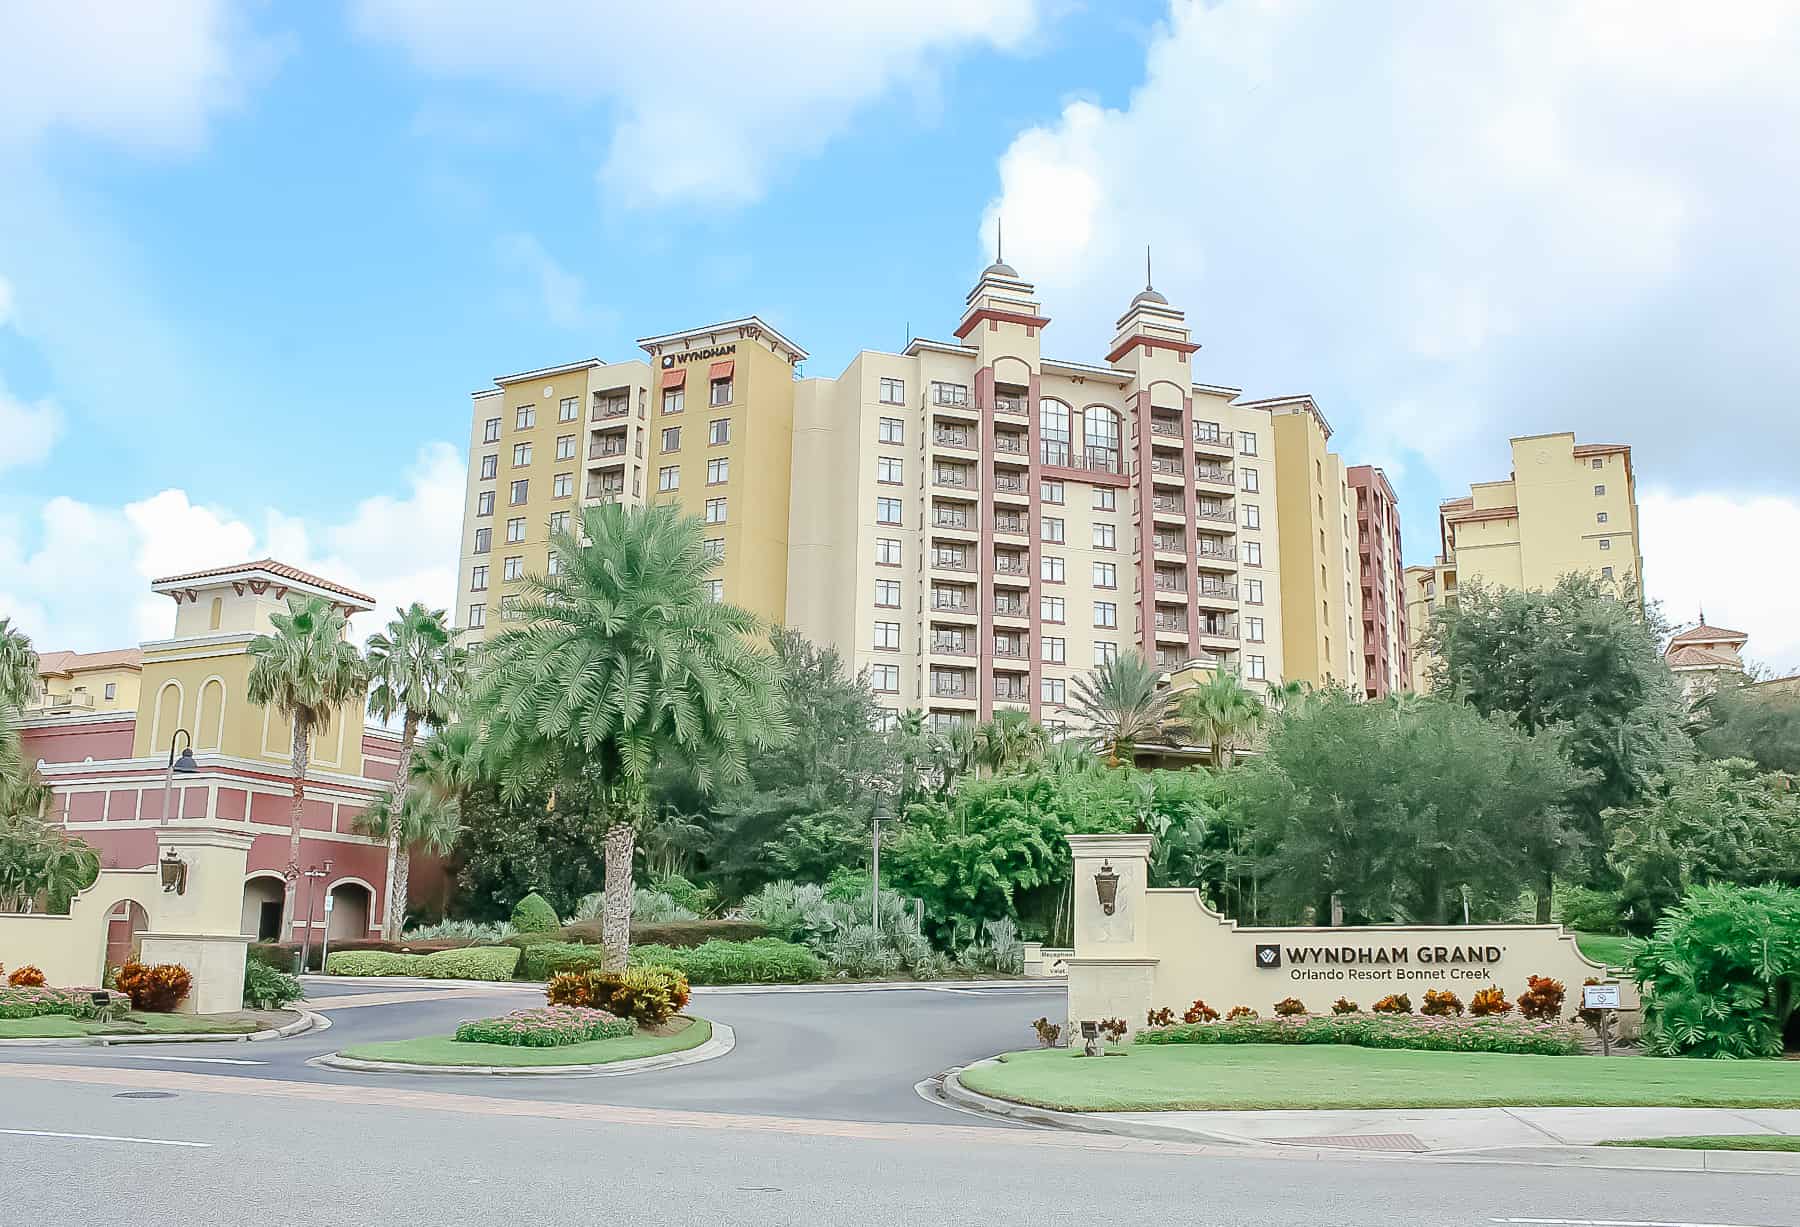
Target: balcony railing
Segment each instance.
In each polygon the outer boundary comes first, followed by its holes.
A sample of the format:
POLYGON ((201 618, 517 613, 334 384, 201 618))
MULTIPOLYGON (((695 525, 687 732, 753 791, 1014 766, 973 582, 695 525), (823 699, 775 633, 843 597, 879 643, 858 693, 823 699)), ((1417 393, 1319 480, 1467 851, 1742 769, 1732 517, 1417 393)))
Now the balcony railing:
POLYGON ((957 408, 970 408, 970 400, 968 388, 958 385, 932 385, 932 404, 939 406, 957 408))
POLYGON ((1014 474, 996 474, 993 483, 994 490, 998 492, 1023 492, 1026 488, 1025 480, 1014 474))
POLYGON ((933 697, 952 698, 965 698, 970 697, 970 687, 963 681, 952 681, 934 678, 931 683, 930 692, 933 697))
POLYGON ((970 527, 969 515, 964 511, 941 508, 934 508, 933 517, 933 523, 935 527, 966 530, 970 527))
POLYGON ((972 611, 972 603, 966 594, 956 594, 933 590, 931 606, 934 610, 952 612, 967 613, 972 611))
POLYGON ((1026 604, 1021 601, 1014 601, 996 600, 994 607, 994 611, 997 616, 1020 617, 1025 616, 1026 610, 1026 604))
POLYGON ((1159 572, 1154 575, 1154 588, 1159 591, 1185 593, 1187 589, 1185 575, 1178 573, 1159 572))
POLYGON ((1185 553, 1185 537, 1161 534, 1155 534, 1152 539, 1153 550, 1157 552, 1176 553, 1185 553))
POLYGON ((996 659, 1028 659, 1029 651, 1027 643, 1023 640, 1006 640, 996 639, 993 654, 996 659))
POLYGON ((938 445, 959 448, 974 448, 974 443, 971 434, 965 430, 954 430, 939 428, 934 431, 934 440, 938 445))
POLYGON ((1179 419, 1152 417, 1151 422, 1151 432, 1156 435, 1179 439, 1181 435, 1179 419))
POLYGON ((1024 556, 997 556, 995 560, 995 573, 1001 575, 1016 575, 1023 576, 1028 574, 1028 568, 1024 556))
POLYGON ((602 420, 626 416, 629 411, 629 402, 624 400, 596 403, 592 413, 592 420, 602 420))
POLYGON ((1213 465, 1211 466, 1196 466, 1194 477, 1196 481, 1205 481, 1232 486, 1235 482, 1235 474, 1231 467, 1213 465))
POLYGON ((621 439, 616 445, 610 442, 596 441, 590 445, 588 459, 602 459, 623 456, 627 449, 624 443, 621 439))
POLYGON ((1206 580, 1202 579, 1196 590, 1199 596, 1233 600, 1237 599, 1239 590, 1237 584, 1206 580))
POLYGON ((1013 394, 996 394, 995 399, 995 411, 1022 415, 1027 414, 1026 397, 1013 394))
POLYGON ((1024 686, 1012 685, 1002 685, 997 677, 993 685, 993 698, 997 701, 1023 702, 1027 700, 1028 694, 1028 688, 1024 686))
POLYGON ((1084 453, 1076 467, 1095 472, 1118 474, 1122 471, 1118 452, 1111 449, 1101 451, 1092 451, 1084 453))
POLYGON ((933 476, 934 484, 942 487, 963 489, 972 488, 974 484, 972 475, 967 470, 939 469, 934 470, 933 476))
POLYGON ((1203 560, 1236 561, 1237 553, 1235 546, 1225 545, 1211 545, 1203 543, 1196 551, 1197 557, 1203 560))
POLYGON ((1027 532, 1027 522, 1024 516, 996 516, 994 528, 996 532, 1023 534, 1027 532))
POLYGON ((1171 613, 1157 612, 1154 617, 1154 625, 1157 630, 1173 631, 1185 633, 1188 628, 1188 622, 1185 615, 1171 613))
POLYGON ((966 636, 940 636, 933 637, 931 651, 942 654, 965 655, 972 655, 968 641, 966 636))
POLYGON ((935 569, 971 572, 975 569, 970 565, 966 556, 954 554, 934 554, 932 558, 932 565, 935 569))
POLYGON ((1196 628, 1199 634, 1236 639, 1238 632, 1236 620, 1231 618, 1215 619, 1202 618, 1196 628))
POLYGON ((1152 457, 1149 463, 1151 471, 1158 474, 1181 475, 1184 470, 1180 460, 1166 457, 1152 457))
POLYGON ((1194 434, 1195 442, 1205 444, 1226 447, 1232 446, 1233 440, 1232 432, 1219 430, 1216 425, 1203 423, 1196 423, 1194 434))
POLYGON ((1025 446, 1022 436, 1014 434, 996 434, 994 444, 995 451, 999 453, 1016 454, 1020 455, 1024 454, 1025 446))
POLYGON ((1183 496, 1176 494, 1158 493, 1153 495, 1151 500, 1153 509, 1158 511, 1183 512, 1185 508, 1183 496))
POLYGON ((1232 510, 1225 508, 1208 508, 1203 506, 1196 509, 1196 518, 1211 522, 1228 523, 1235 524, 1235 516, 1232 510))

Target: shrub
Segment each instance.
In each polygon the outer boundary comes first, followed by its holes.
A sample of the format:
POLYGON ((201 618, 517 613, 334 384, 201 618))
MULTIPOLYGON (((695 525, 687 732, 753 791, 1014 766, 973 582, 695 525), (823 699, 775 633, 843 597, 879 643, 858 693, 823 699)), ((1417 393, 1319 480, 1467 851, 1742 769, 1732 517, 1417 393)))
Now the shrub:
POLYGON ((1216 1021, 1219 1017, 1218 1012, 1210 1007, 1202 999, 1197 999, 1183 1015, 1183 1022, 1189 1024, 1203 1023, 1216 1021))
POLYGON ((1604 934, 1618 934, 1623 932, 1624 903, 1620 892, 1559 885, 1554 894, 1555 915, 1566 928, 1577 931, 1604 934))
POLYGON ((1061 1035, 1062 1028, 1060 1024, 1050 1022, 1047 1017, 1041 1017, 1032 1023, 1041 1048, 1055 1048, 1061 1035))
POLYGON ((1285 1017, 1303 1015, 1307 1013, 1306 1006, 1295 997, 1287 997, 1274 1004, 1274 1011, 1277 1016, 1285 1017))
POLYGON ((594 970, 558 973, 546 987, 547 1000, 553 1005, 572 1005, 605 1010, 622 1017, 630 1017, 645 1025, 655 1025, 665 1022, 687 1004, 689 997, 688 980, 678 971, 667 967, 646 966, 630 968, 623 972, 594 970))
POLYGON ((1410 1015, 1414 1010, 1408 994, 1400 993, 1387 995, 1376 1002, 1372 1008, 1375 1013, 1382 1014, 1406 1014, 1410 1015))
POLYGON ((1780 1055, 1783 1045, 1783 1028, 1800 998, 1800 888, 1778 886, 1694 888, 1659 920, 1650 938, 1633 954, 1632 971, 1643 993, 1643 1031, 1647 1050, 1657 1055, 1756 1057, 1780 1055))
MULTIPOLYGON (((379 939, 356 939, 330 942, 329 953, 378 951, 394 953, 432 953, 440 950, 461 948, 474 944, 470 938, 441 938, 419 939, 410 938, 401 942, 391 942, 379 939)), ((247 956, 279 971, 291 973, 296 968, 301 948, 298 943, 254 943, 247 947, 247 956)), ((308 947, 307 970, 320 971, 325 953, 318 942, 312 942, 308 947)))
POLYGON ((130 999, 123 993, 108 991, 106 1005, 95 1005, 92 995, 99 990, 84 988, 20 987, 0 987, 0 1019, 19 1019, 53 1015, 90 1020, 112 1020, 123 1016, 130 1007, 130 999))
POLYGON ((1341 996, 1332 1005, 1332 1014, 1341 1016, 1361 1013, 1358 1003, 1341 996))
POLYGON ((1478 990, 1471 998, 1468 1009, 1470 1014, 1476 1017, 1503 1016, 1511 1012, 1514 1006, 1506 997, 1503 990, 1491 985, 1478 990))
POLYGON ((621 1019, 606 1011, 577 1006, 549 1006, 514 1012, 501 1017, 463 1022, 453 1035, 456 1041, 526 1047, 556 1047, 604 1039, 625 1037, 635 1033, 636 1023, 630 1018, 621 1019))
POLYGON ((1579 1031, 1561 1022, 1498 1018, 1463 1019, 1386 1014, 1379 1015, 1358 1014, 1337 1016, 1315 1015, 1264 1020, 1250 1019, 1140 1031, 1135 1038, 1137 1044, 1214 1043, 1301 1044, 1340 1044, 1382 1049, 1558 1055, 1570 1055, 1582 1051, 1579 1031))
POLYGON ((192 978, 188 970, 177 964, 160 964, 149 967, 133 959, 121 966, 117 978, 117 988, 129 996, 134 1009, 146 1012, 170 1012, 189 994, 192 978))
POLYGON ((15 969, 7 978, 7 985, 14 987, 43 987, 46 983, 46 978, 43 972, 37 966, 28 964, 15 969))
POLYGON ((417 927, 407 932, 403 937, 408 943, 438 939, 460 939, 490 943, 499 942, 513 935, 513 926, 508 922, 480 922, 469 920, 444 920, 435 924, 417 927))
POLYGON ((1441 991, 1427 989, 1425 993, 1420 1013, 1429 1016, 1443 1017, 1462 1016, 1465 1007, 1455 991, 1447 990, 1441 991))
POLYGON ((709 941, 691 949, 638 944, 632 947, 630 957, 632 965, 661 965, 681 971, 691 984, 804 983, 824 979, 826 966, 808 947, 767 937, 747 942, 709 941))
POLYGON ((601 946, 559 941, 544 941, 528 945, 523 949, 518 967, 518 973, 522 979, 547 981, 560 973, 596 970, 602 966, 605 956, 601 946))
MULTIPOLYGON (((792 938, 753 921, 716 919, 641 923, 634 919, 631 930, 633 944, 693 947, 712 940, 751 941, 762 937, 775 936, 788 940, 792 938)), ((599 919, 576 919, 553 934, 516 935, 513 942, 548 939, 597 945, 603 942, 602 923, 599 919)))
POLYGON ((516 904, 511 917, 512 928, 518 933, 541 932, 551 932, 559 927, 560 922, 553 908, 541 895, 534 891, 521 898, 516 904))
POLYGON ((258 961, 246 960, 242 1005, 248 1009, 276 1009, 283 1008, 305 996, 302 987, 296 977, 269 967, 258 961))
POLYGON ((1246 1005, 1241 1004, 1231 1008, 1225 1016, 1227 1021, 1243 1019, 1256 1019, 1260 1017, 1257 1011, 1246 1005))
POLYGON ((1158 1009, 1152 1009, 1147 1012, 1146 1025, 1152 1027, 1174 1025, 1175 1019, 1172 1009, 1165 1007, 1158 1009))
POLYGON ((1111 1018, 1098 1021, 1097 1027, 1115 1045, 1121 1042, 1129 1029, 1129 1025, 1124 1018, 1111 1018))
POLYGON ((436 979, 459 979, 498 981, 510 979, 521 955, 516 947, 504 946, 468 947, 439 951, 425 955, 375 951, 332 951, 326 961, 326 974, 342 976, 376 976, 405 975, 436 979))
POLYGON ((1531 975, 1528 979, 1527 991, 1518 995, 1517 1007, 1523 1018, 1550 1020, 1559 1018, 1565 995, 1565 986, 1554 978, 1531 975))

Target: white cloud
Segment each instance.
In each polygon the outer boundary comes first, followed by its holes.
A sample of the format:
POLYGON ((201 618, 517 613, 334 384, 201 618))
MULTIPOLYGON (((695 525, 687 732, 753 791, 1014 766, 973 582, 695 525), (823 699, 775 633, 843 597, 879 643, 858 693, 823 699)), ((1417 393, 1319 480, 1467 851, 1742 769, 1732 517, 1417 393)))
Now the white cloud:
POLYGON ((847 128, 857 110, 902 88, 928 92, 948 60, 971 49, 1019 50, 1037 31, 1043 0, 916 0, 902 5, 875 0, 793 0, 771 5, 724 5, 705 0, 594 4, 586 0, 525 0, 501 6, 480 0, 357 0, 353 22, 364 36, 401 46, 424 71, 544 92, 578 105, 608 104, 616 111, 600 182, 608 197, 635 207, 685 201, 738 204, 759 198, 771 174, 792 159, 812 155, 847 128))
POLYGON ((147 591, 150 580, 164 575, 271 556, 374 595, 377 611, 358 617, 352 633, 360 640, 391 616, 392 607, 415 600, 448 609, 453 598, 465 474, 461 458, 449 443, 431 443, 420 450, 400 496, 378 495, 361 501, 346 520, 309 521, 269 508, 260 535, 242 515, 194 502, 186 491, 174 488, 119 507, 96 506, 60 496, 45 503, 36 529, 15 521, 0 522, 0 614, 13 614, 41 649, 99 650, 168 636, 174 618, 168 601, 147 591))
MULTIPOLYGON (((47 400, 29 404, 9 394, 4 382, 0 380, 0 470, 39 463, 47 457, 61 432, 62 416, 57 406, 47 400)), ((6 305, 0 300, 0 309, 6 305)))
POLYGON ((539 312, 555 326, 571 330, 598 327, 606 315, 587 304, 584 280, 557 262, 534 236, 522 232, 501 236, 495 246, 502 267, 526 280, 527 289, 515 294, 522 306, 528 304, 531 311, 539 312))
POLYGON ((5 327, 12 321, 14 314, 14 291, 11 283, 6 277, 0 277, 0 327, 5 327))

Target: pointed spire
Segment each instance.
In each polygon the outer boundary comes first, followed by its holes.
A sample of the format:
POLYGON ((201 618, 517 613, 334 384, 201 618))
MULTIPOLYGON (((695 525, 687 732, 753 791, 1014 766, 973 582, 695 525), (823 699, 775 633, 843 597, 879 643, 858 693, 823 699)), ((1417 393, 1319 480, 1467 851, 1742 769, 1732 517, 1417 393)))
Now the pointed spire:
POLYGON ((1151 274, 1151 246, 1146 243, 1145 254, 1146 283, 1144 289, 1132 299, 1130 306, 1135 307, 1141 304, 1147 303, 1167 306, 1167 299, 1154 289, 1151 274))
POLYGON ((996 214, 996 249, 995 264, 1004 264, 1003 247, 1003 215, 996 214))
POLYGON ((1145 288, 1147 291, 1153 289, 1153 282, 1151 274, 1151 248, 1149 244, 1146 244, 1146 283, 1145 288))

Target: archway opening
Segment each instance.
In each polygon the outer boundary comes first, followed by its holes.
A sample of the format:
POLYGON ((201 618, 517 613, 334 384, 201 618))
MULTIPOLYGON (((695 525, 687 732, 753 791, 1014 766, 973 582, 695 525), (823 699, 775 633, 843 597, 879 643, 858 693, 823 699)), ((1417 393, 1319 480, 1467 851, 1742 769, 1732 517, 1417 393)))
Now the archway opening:
POLYGON ((109 910, 107 918, 107 937, 105 959, 105 970, 118 968, 138 957, 141 935, 148 927, 147 911, 133 900, 121 900, 109 910))
POLYGON ((370 891, 360 883, 342 882, 331 889, 331 906, 328 912, 327 934, 332 943, 368 938, 368 928, 372 901, 370 891))
POLYGON ((273 876, 258 876, 245 881, 240 932, 261 942, 279 941, 281 936, 281 919, 285 895, 285 884, 281 878, 273 876))

